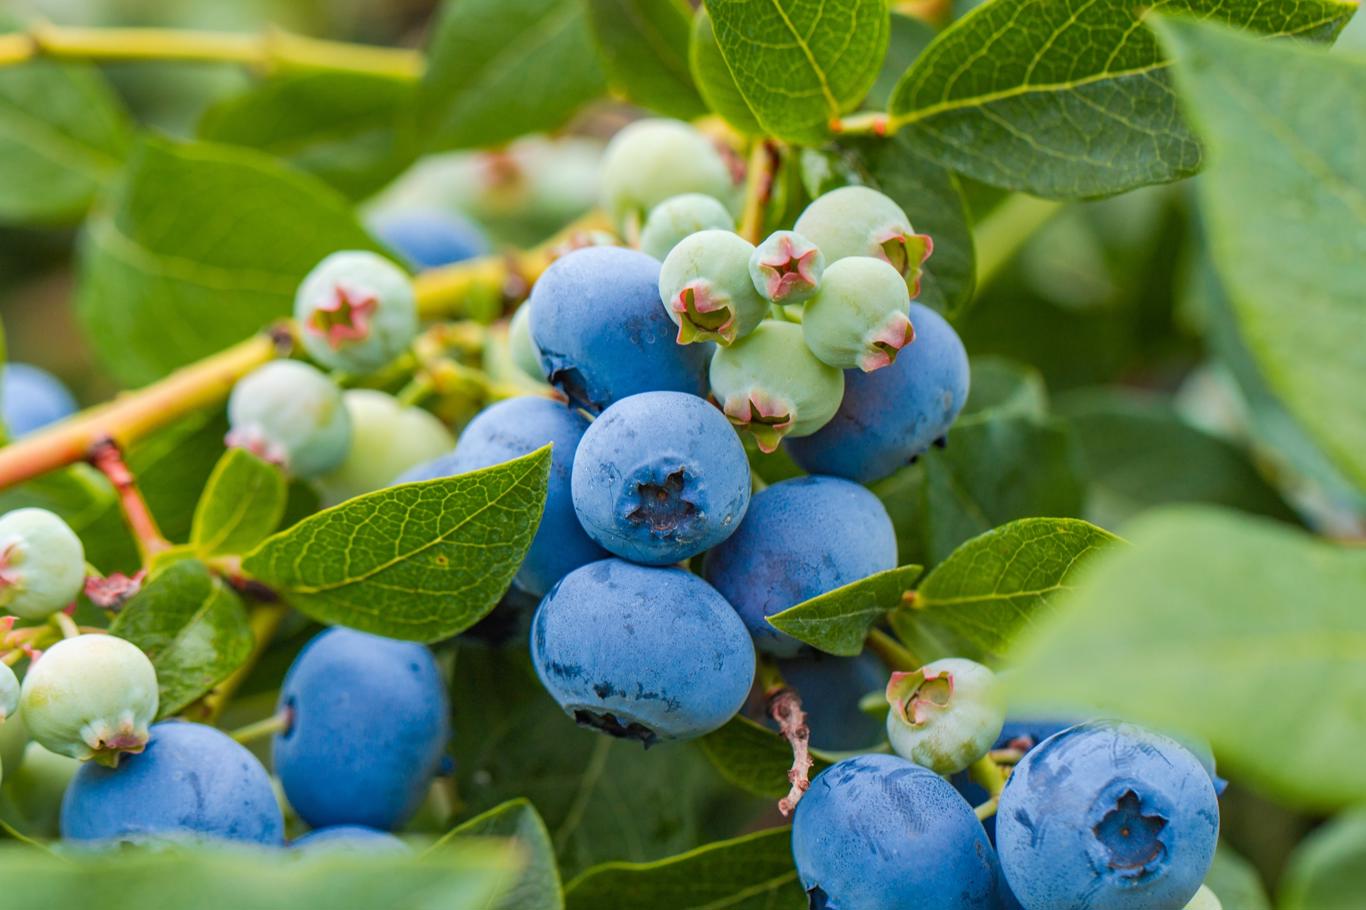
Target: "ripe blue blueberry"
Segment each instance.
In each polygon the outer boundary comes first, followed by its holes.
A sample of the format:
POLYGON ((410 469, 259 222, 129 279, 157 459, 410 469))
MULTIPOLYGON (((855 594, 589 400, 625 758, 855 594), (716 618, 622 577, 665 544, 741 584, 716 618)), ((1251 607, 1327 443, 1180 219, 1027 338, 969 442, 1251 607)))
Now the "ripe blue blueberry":
MULTIPOLYGON (((1010 749, 1025 753, 1047 738, 1076 724, 1076 719, 1065 720, 1046 718, 1012 717, 1006 720, 996 740, 991 746, 991 750, 1010 749)), ((950 776, 950 782, 971 806, 979 806, 989 799, 989 793, 964 770, 950 776)), ((992 814, 982 821, 990 842, 995 843, 996 816, 992 814)))
POLYGON ((966 401, 970 381, 967 355, 957 334, 941 316, 922 305, 911 304, 910 315, 916 339, 892 365, 871 373, 847 370, 844 400, 831 420, 815 434, 789 441, 786 447, 796 462, 808 471, 845 477, 867 484, 888 476, 914 459, 947 433, 966 401))
POLYGON ((544 382, 545 378, 541 366, 541 354, 530 334, 530 317, 531 309, 529 305, 523 305, 518 308, 510 321, 508 329, 508 347, 514 363, 526 376, 538 382, 544 382))
POLYGON ((553 443, 550 474, 545 506, 540 524, 513 584, 539 598, 570 570, 605 557, 609 554, 590 539, 578 521, 571 493, 571 474, 580 442, 590 424, 579 412, 556 400, 526 395, 496 403, 480 412, 464 429, 454 452, 444 455, 401 476, 403 482, 449 476, 499 464, 553 443))
POLYGON ((905 758, 946 776, 965 769, 987 753, 1001 732, 1004 721, 1004 709, 996 694, 994 674, 985 666, 963 658, 946 658, 929 664, 916 671, 893 673, 885 691, 890 708, 887 720, 888 737, 894 751, 905 758))
POLYGON ((662 740, 691 739, 715 730, 736 714, 749 694, 755 671, 754 650, 744 627, 730 605, 708 583, 680 569, 647 567, 609 558, 572 571, 543 600, 534 617, 531 635, 531 656, 542 684, 576 722, 614 736, 637 740, 648 746, 662 740))
POLYGON ((448 706, 443 681, 427 647, 336 627, 319 634, 301 651, 286 675, 280 696, 280 709, 290 717, 288 730, 274 738, 273 763, 289 804, 313 828, 349 824, 394 831, 417 811, 440 765, 449 736, 448 706))
POLYGON ((662 262, 677 244, 690 235, 707 229, 734 230, 736 221, 725 205, 713 197, 697 193, 686 193, 665 200, 651 209, 641 233, 640 250, 662 262))
POLYGON ((149 739, 148 727, 157 714, 159 694, 156 672, 148 657, 133 644, 109 634, 86 634, 62 640, 45 651, 27 670, 22 687, 21 708, 30 737, 51 751, 82 760, 91 759, 114 767, 125 753, 140 753, 149 739))
POLYGON ((305 278, 296 292, 294 310, 301 342, 311 358, 327 368, 360 373, 370 373, 388 364, 408 347, 417 333, 417 316, 414 292, 407 274, 384 257, 365 251, 342 251, 324 258, 305 278))
POLYGON ((841 761, 818 775, 796 808, 792 834, 792 852, 801 883, 814 910, 996 910, 996 874, 991 848, 971 807, 941 777, 924 768, 894 756, 870 753, 841 761))
POLYGON ((675 343, 676 328, 659 303, 659 262, 638 251, 612 247, 591 247, 572 251, 552 264, 534 285, 529 301, 532 338, 540 352, 543 375, 575 404, 595 414, 619 399, 645 391, 676 391, 705 396, 710 344, 680 345, 675 343))
POLYGON ((226 438, 228 445, 244 448, 273 463, 281 465, 296 477, 310 478, 335 468, 346 456, 351 437, 350 419, 339 388, 326 376, 312 366, 293 360, 277 360, 258 368, 237 382, 229 398, 228 416, 231 429, 226 438))
POLYGON ((3 413, 4 427, 12 437, 22 436, 69 416, 77 410, 77 404, 69 391, 55 376, 37 367, 22 363, 12 362, 4 365, 0 385, 0 409, 3 413))
POLYGON ((291 845, 297 851, 313 855, 362 854, 369 856, 382 855, 402 855, 412 853, 411 848, 392 833, 358 825, 337 825, 316 829, 294 840, 291 845))
POLYGON ((602 158, 601 175, 601 205, 621 228, 640 223, 649 211, 669 198, 686 193, 699 193, 729 203, 734 196, 736 183, 726 159, 711 139, 689 124, 670 119, 643 119, 635 122, 620 130, 609 143, 602 158))
POLYGON ((707 341, 729 344, 753 331, 769 312, 769 304, 755 289, 749 275, 749 263, 755 247, 732 231, 711 229, 697 232, 681 240, 666 257, 660 270, 659 295, 670 318, 678 327, 678 344, 707 341))
POLYGON ((419 271, 456 263, 488 254, 489 244, 481 229, 465 218, 454 213, 435 209, 401 209, 384 213, 373 219, 370 225, 376 237, 400 255, 409 268, 419 271))
POLYGON ((915 338, 909 314, 910 300, 904 281, 898 272, 883 260, 867 257, 848 257, 835 262, 825 271, 819 290, 805 305, 802 326, 806 344, 821 362, 843 369, 859 368, 866 373, 892 364, 898 353, 915 338))
POLYGON ((373 389, 352 389, 343 394, 344 406, 349 417, 350 440, 345 457, 336 467, 315 479, 325 504, 334 504, 390 485, 399 476, 413 467, 450 451, 454 443, 453 437, 437 417, 421 408, 403 405, 394 396, 373 389))
POLYGON ((760 449, 766 453, 774 452, 783 438, 810 435, 825 425, 838 410, 845 388, 844 373, 819 361, 804 344, 800 325, 776 320, 765 320, 750 334, 727 347, 718 348, 712 359, 709 375, 714 396, 722 402, 725 414, 733 424, 751 433, 760 449))
POLYGON ((67 841, 142 842, 169 839, 233 840, 273 846, 283 843, 283 817, 268 774, 254 756, 225 733, 206 725, 171 721, 154 724, 145 752, 125 758, 115 770, 89 762, 80 768, 66 791, 61 812, 61 832, 67 841))
POLYGON ((868 187, 850 185, 827 193, 812 201, 797 220, 794 229, 821 249, 828 265, 846 257, 859 256, 880 258, 892 265, 904 278, 912 298, 918 296, 923 263, 931 254, 934 245, 928 235, 915 233, 905 212, 889 197, 868 187))
POLYGON ((82 542, 65 522, 55 514, 39 508, 21 508, 0 516, 0 613, 8 613, 27 619, 42 619, 72 603, 83 588, 85 576, 85 559, 82 542))
POLYGON ((677 392, 650 392, 622 399, 603 412, 586 430, 574 460, 571 485, 574 509, 587 534, 609 551, 632 561, 653 565, 677 563, 721 543, 738 528, 750 501, 751 476, 743 445, 723 415, 703 399, 677 392))
POLYGON ((800 642, 768 624, 767 617, 811 598, 896 566, 897 550, 895 531, 884 506, 872 493, 857 484, 837 478, 810 475, 779 482, 754 495, 742 526, 724 543, 708 553, 704 567, 705 576, 737 610, 761 650, 779 657, 796 656, 803 648, 800 642))
POLYGON ((766 299, 776 304, 786 305, 803 303, 815 293, 824 273, 825 259, 822 253, 811 241, 794 231, 779 231, 771 235, 755 248, 749 263, 750 277, 757 291, 766 299))
POLYGON ((779 661, 779 668, 784 680, 800 695, 810 731, 810 742, 813 747, 829 751, 856 751, 870 749, 883 741, 885 723, 861 709, 863 699, 871 694, 879 696, 886 686, 888 671, 873 653, 866 651, 854 658, 835 657, 819 652, 779 661))
POLYGON ((1001 795, 997 817, 997 843, 1004 872, 1014 894, 1027 910, 1041 910, 1069 906, 1116 910, 1138 907, 1182 907, 1195 895, 1211 865, 1219 828, 1218 803, 1208 773, 1191 753, 1169 738, 1127 724, 1096 722, 1075 726, 1044 741, 1020 760, 1001 795))

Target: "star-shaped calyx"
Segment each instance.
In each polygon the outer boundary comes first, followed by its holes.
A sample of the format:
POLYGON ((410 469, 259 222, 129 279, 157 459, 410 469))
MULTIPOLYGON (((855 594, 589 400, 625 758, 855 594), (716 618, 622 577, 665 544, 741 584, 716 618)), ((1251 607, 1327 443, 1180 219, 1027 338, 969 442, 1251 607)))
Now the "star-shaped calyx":
POLYGON ((952 698, 954 685, 953 674, 947 670, 937 671, 923 669, 906 672, 895 672, 891 675, 886 691, 886 698, 893 712, 900 720, 913 727, 923 726, 935 713, 948 707, 952 698))
POLYGON ((670 303, 670 308, 677 317, 679 327, 677 342, 681 344, 703 341, 719 341, 725 345, 735 341, 738 329, 729 297, 716 291, 709 282, 699 279, 686 284, 670 303))
POLYGON ((907 314, 896 312, 889 317, 886 322, 867 337, 867 347, 859 359, 859 367, 864 372, 870 372, 891 365, 902 348, 911 343, 915 337, 914 328, 907 314))
POLYGON ((912 299, 916 298, 919 293, 924 264, 933 252, 933 241, 929 235, 909 233, 898 227, 893 227, 877 235, 875 239, 880 255, 905 277, 912 299))
POLYGON ((821 257, 820 249, 789 232, 775 237, 758 260, 759 268, 765 279, 765 296, 774 303, 780 303, 792 296, 804 296, 815 288, 819 280, 818 269, 821 257))
POLYGON ((782 439, 791 428, 794 422, 793 406, 788 401, 760 390, 752 390, 745 396, 731 396, 724 401, 723 410, 732 424, 739 428, 749 430, 760 450, 766 454, 776 451, 782 439))
POLYGON ((378 296, 362 289, 349 288, 339 283, 334 286, 332 297, 316 305, 306 320, 306 330, 325 339, 334 350, 339 349, 346 343, 363 340, 370 335, 371 325, 379 304, 378 296))
POLYGON ((1166 849, 1160 835, 1167 824, 1167 819, 1155 812, 1145 811, 1142 800, 1134 790, 1126 790, 1111 808, 1092 829, 1092 833, 1104 847, 1109 867, 1121 876, 1138 878, 1152 870, 1161 861, 1166 849))

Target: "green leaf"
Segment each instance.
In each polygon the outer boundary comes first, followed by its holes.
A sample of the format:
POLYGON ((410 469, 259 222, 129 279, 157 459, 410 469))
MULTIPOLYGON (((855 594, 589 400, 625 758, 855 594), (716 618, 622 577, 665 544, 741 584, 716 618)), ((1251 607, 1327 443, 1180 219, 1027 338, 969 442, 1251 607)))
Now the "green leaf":
POLYGON ((417 157, 409 116, 416 89, 412 80, 377 74, 319 71, 283 73, 272 77, 239 94, 226 98, 207 109, 198 126, 198 136, 206 140, 255 148, 281 158, 298 169, 313 174, 350 197, 363 198, 383 187, 417 157))
POLYGON ((1070 585, 1072 573, 1118 538, 1100 528, 1077 519, 1027 518, 1006 524, 964 543, 926 577, 910 605, 892 614, 893 629, 921 660, 929 661, 950 656, 997 663, 1016 636, 1036 621, 1070 585))
POLYGON ((1022 704, 1098 708, 1159 727, 1188 731, 1209 741, 1223 769, 1289 804, 1320 808, 1366 800, 1366 766, 1359 759, 1363 738, 1359 707, 1366 702, 1366 611, 1366 551, 1327 544, 1281 524, 1205 507, 1155 509, 1129 525, 1126 536, 1132 545, 1112 548, 1089 565, 1057 612, 1018 644, 1011 695, 1022 704))
POLYGON ((589 869, 569 884, 566 896, 568 910, 637 910, 649 906, 680 910, 801 910, 809 906, 792 861, 790 828, 777 828, 707 845, 667 859, 649 863, 610 862, 589 869))
POLYGON ((1080 517, 1083 507, 1082 469, 1076 444, 1065 422, 987 411, 960 418, 948 435, 946 449, 930 449, 914 464, 873 487, 888 509, 897 530, 900 557, 932 566, 946 558, 960 543, 1014 519, 1042 515, 1080 517))
POLYGON ((534 673, 525 647, 501 651, 466 646, 458 650, 451 690, 454 705, 452 739, 460 797, 469 811, 481 811, 517 797, 528 797, 545 821, 565 876, 606 860, 649 861, 686 850, 699 843, 736 834, 765 808, 724 781, 694 744, 672 744, 645 751, 638 745, 577 727, 545 691, 534 673))
POLYGON ((1058 411, 1068 417, 1083 454, 1089 480, 1088 513, 1096 523, 1114 528, 1145 509, 1158 505, 1186 502, 1222 505, 1293 522, 1296 516, 1277 491, 1258 472, 1246 452, 1185 422, 1168 404, 1115 390, 1096 389, 1070 395, 1059 401, 1058 411))
POLYGON ((709 0, 706 4, 719 48, 746 103, 765 132, 785 141, 813 144, 828 138, 830 123, 862 101, 875 82, 889 41, 889 17, 886 0, 834 0, 815 4, 789 0, 771 0, 761 3, 750 0, 709 0))
POLYGON ((659 113, 682 119, 690 119, 706 114, 707 108, 694 84, 688 60, 692 11, 684 0, 584 0, 592 34, 600 54, 599 59, 614 89, 629 99, 659 113))
POLYGON ((419 132, 429 151, 494 146, 531 132, 548 131, 562 126, 580 107, 602 94, 605 85, 581 0, 445 0, 428 53, 428 67, 418 93, 419 132))
POLYGON ((1366 353, 1356 341, 1366 329, 1360 291, 1366 280, 1366 163, 1358 152, 1366 142, 1366 116, 1359 102, 1366 90, 1366 64, 1355 58, 1330 55, 1306 47, 1262 43, 1210 27, 1165 18, 1157 27, 1177 58, 1176 77, 1185 108, 1208 147, 1211 168, 1198 185, 1213 254, 1239 323, 1243 339, 1273 391, 1335 463, 1362 489, 1366 491, 1366 400, 1357 392, 1366 364, 1366 353), (1285 320, 1285 301, 1296 300, 1296 318, 1285 320))
POLYGON ((111 195, 87 223, 80 247, 80 278, 77 306, 89 340, 112 372, 127 385, 142 384, 244 338, 290 312, 297 283, 323 256, 342 248, 376 248, 342 198, 313 177, 291 171, 264 154, 246 149, 148 138, 132 153, 125 173, 111 195))
MULTIPOLYGON (((792 766, 793 756, 790 744, 776 732, 742 716, 738 716, 698 741, 700 748, 716 769, 728 782, 750 794, 772 800, 777 800, 787 795, 791 786, 787 775, 792 766)), ((832 763, 832 759, 812 750, 813 766, 809 775, 813 777, 832 763)))
POLYGON ((935 29, 920 19, 893 11, 890 17, 890 33, 888 49, 877 78, 865 102, 867 106, 886 108, 893 91, 906 71, 935 36, 935 29))
POLYGON ((434 850, 459 837, 492 837, 513 839, 523 855, 523 865, 499 898, 487 905, 487 910, 563 910, 564 899, 553 845, 543 820, 528 800, 515 798, 462 823, 438 841, 434 850))
POLYGON ((698 91, 709 107, 740 133, 751 136, 761 136, 764 132, 741 92, 716 40, 710 17, 704 7, 694 14, 689 51, 690 69, 698 91))
POLYGON ((200 562, 188 558, 172 564, 146 582, 141 591, 124 605, 110 626, 110 631, 138 646, 149 656, 157 672, 160 694, 159 717, 175 715, 241 666, 252 650, 253 638, 243 606, 238 596, 200 562))
MULTIPOLYGON (((120 101, 95 68, 40 60, 0 68, 0 187, 0 221, 28 224, 77 222, 101 188, 115 176, 130 145, 131 123, 120 101)), ((0 33, 15 31, 18 22, 8 13, 0 13, 0 33)))
POLYGON ((1016 416, 1040 419, 1047 416, 1049 408, 1047 391, 1042 377, 1034 367, 1001 357, 984 356, 971 359, 970 393, 961 416, 984 415, 996 417, 1016 416))
POLYGON ((1221 842, 1217 847, 1213 863, 1206 877, 1205 883, 1221 901, 1223 910, 1271 910, 1271 903, 1255 867, 1225 843, 1221 842))
POLYGON ((909 216, 915 230, 929 234, 934 242, 934 252, 924 267, 919 302, 953 316, 972 301, 976 280, 976 259, 973 234, 959 183, 953 174, 915 152, 903 136, 889 139, 847 139, 823 152, 804 150, 802 157, 805 180, 813 196, 853 181, 875 187, 896 201, 909 216))
POLYGON ((1149 10, 1188 11, 1268 34, 1293 34, 1331 41, 1352 15, 1356 5, 1323 0, 1268 5, 1257 0, 1163 0, 1149 5, 1087 0, 997 0, 982 5, 950 26, 921 54, 896 89, 890 107, 894 125, 908 133, 915 148, 948 168, 993 185, 1054 198, 1092 198, 1188 176, 1200 167, 1201 148, 1178 114, 1167 71, 1170 65, 1140 20, 1149 10))
POLYGON ((201 555, 240 554, 248 551, 278 527, 285 510, 288 494, 286 479, 281 470, 243 449, 233 447, 222 456, 205 486, 194 515, 190 541, 201 555))
POLYGON ((139 482, 139 486, 164 535, 173 542, 188 539, 191 534, 197 502, 224 451, 223 440, 228 428, 225 414, 221 409, 195 413, 160 429, 130 446, 125 454, 125 460, 139 482))
POLYGON ((492 843, 465 842, 423 859, 401 854, 379 855, 351 854, 314 857, 302 862, 288 850, 232 849, 91 852, 59 856, 21 847, 0 848, 0 878, 6 882, 6 899, 21 907, 74 907, 86 905, 97 893, 102 910, 145 910, 149 907, 194 907, 198 910, 278 910, 282 907, 363 910, 379 907, 432 908, 486 907, 516 867, 517 857, 507 847, 492 843))
POLYGON ((519 567, 541 518, 548 481, 550 446, 496 466, 455 476, 391 487, 355 498, 318 513, 268 539, 243 560, 243 571, 277 591, 294 607, 319 622, 342 625, 390 637, 430 642, 446 638, 466 629, 493 609, 519 567))
MULTIPOLYGON (((1341 815, 1307 837, 1292 855, 1281 889, 1279 907, 1283 910, 1325 910, 1329 908, 1351 908, 1359 905, 1366 888, 1366 808, 1358 808, 1341 815)), ((1234 906, 1225 901, 1225 908, 1234 906)))
POLYGON ((861 653, 869 629, 883 616, 902 602, 902 597, 912 586, 923 570, 921 566, 907 565, 878 573, 790 607, 769 617, 769 622, 778 629, 824 652, 845 657, 853 657, 861 653))

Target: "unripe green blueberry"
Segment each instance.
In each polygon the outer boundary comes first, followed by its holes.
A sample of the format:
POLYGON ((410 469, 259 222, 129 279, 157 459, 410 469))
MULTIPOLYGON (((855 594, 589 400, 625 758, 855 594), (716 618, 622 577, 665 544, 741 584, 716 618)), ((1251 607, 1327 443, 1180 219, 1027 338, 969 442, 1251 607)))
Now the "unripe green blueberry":
POLYGON ((665 200, 651 209, 641 232, 640 250, 662 262, 674 247, 685 238, 697 232, 710 229, 734 231, 735 219, 725 205, 713 197, 697 193, 686 193, 665 200))
POLYGON ((630 124, 615 135, 606 148, 602 162, 601 205, 620 227, 633 219, 642 219, 646 213, 665 200, 686 193, 697 193, 710 196, 729 204, 735 196, 735 182, 726 160, 711 139, 688 123, 667 119, 643 119, 630 124))
POLYGON ((6 768, 5 800, 22 822, 21 828, 29 837, 56 838, 61 834, 59 821, 62 799, 69 784, 82 763, 67 756, 55 754, 36 743, 27 743, 22 762, 6 768))
POLYGON ((19 681, 13 670, 6 664, 0 663, 0 724, 4 723, 10 718, 14 716, 18 708, 20 695, 20 686, 19 681))
POLYGON ((896 202, 878 191, 863 186, 851 185, 831 191, 812 201, 797 220, 794 229, 821 249, 828 265, 849 256, 869 256, 884 259, 903 275, 912 297, 918 296, 923 263, 932 252, 933 244, 929 235, 915 234, 908 217, 896 202))
POLYGON ((354 389, 344 393, 343 400, 350 418, 351 438, 345 459, 333 470, 319 477, 316 482, 325 504, 331 505, 387 486, 412 467, 449 452, 454 448, 455 439, 437 417, 422 409, 403 405, 391 395, 371 389, 354 389))
POLYGON ((22 684, 21 710, 32 739, 51 751, 82 760, 93 759, 102 764, 116 766, 120 753, 141 753, 148 739, 148 726, 158 713, 158 685, 155 669, 144 653, 130 642, 108 634, 85 634, 57 642, 29 667, 22 684))
POLYGON ((85 576, 85 557, 81 541, 66 523, 54 513, 38 508, 21 508, 0 516, 0 613, 6 612, 27 619, 42 619, 69 605, 81 591, 85 576))
POLYGON ((0 772, 12 779, 14 774, 21 765, 28 742, 27 730, 19 713, 12 713, 0 727, 0 772))
POLYGON ((1215 893, 1206 885, 1201 886, 1185 907, 1184 910, 1223 910, 1222 903, 1215 893))
POLYGON ((710 382, 713 393, 734 425, 750 431, 762 452, 774 452, 784 436, 804 436, 815 432, 827 423, 838 409, 844 392, 844 373, 819 361, 803 343, 801 325, 766 319, 751 333, 728 347, 717 347, 710 366, 710 382))
POLYGON ((768 237, 755 249, 750 261, 749 270, 756 290, 768 300, 776 304, 785 305, 799 304, 808 299, 815 293, 821 281, 825 265, 825 258, 821 250, 808 239, 793 231, 778 231, 768 237))
POLYGON ((508 333, 509 352, 516 367, 529 377, 538 382, 545 382, 545 377, 540 364, 540 352, 530 334, 530 306, 522 305, 515 312, 509 324, 508 333))
POLYGON ((276 360, 262 366, 238 381, 229 398, 228 416, 231 429, 226 438, 228 445, 244 448, 273 463, 281 465, 297 477, 310 478, 336 467, 345 457, 351 434, 350 420, 339 388, 326 376, 314 367, 298 361, 276 360))
POLYGON ((902 276, 888 263, 880 259, 859 256, 840 259, 826 269, 819 290, 805 305, 802 324, 805 343, 822 362, 843 369, 859 368, 868 372, 890 365, 902 348, 914 339, 914 330, 909 316, 910 296, 902 276))
POLYGON ((416 335, 418 323, 414 290, 407 274, 391 261, 367 251, 343 251, 325 257, 303 280, 296 294, 294 312, 303 346, 311 358, 327 368, 367 374, 386 365, 406 349, 416 335))
POLYGON ((731 231, 711 229, 694 233, 678 243, 663 261, 659 281, 660 297, 671 320, 680 327, 677 340, 681 344, 710 340, 726 346, 753 331, 768 313, 769 305, 755 290, 749 276, 749 263, 754 246, 731 231))
POLYGON ((893 750, 902 757, 942 775, 948 775, 963 770, 986 754, 1000 734, 1004 723, 1004 708, 996 694, 994 674, 985 666, 966 659, 948 658, 928 664, 917 671, 893 673, 885 693, 890 707, 887 722, 888 735, 893 750))

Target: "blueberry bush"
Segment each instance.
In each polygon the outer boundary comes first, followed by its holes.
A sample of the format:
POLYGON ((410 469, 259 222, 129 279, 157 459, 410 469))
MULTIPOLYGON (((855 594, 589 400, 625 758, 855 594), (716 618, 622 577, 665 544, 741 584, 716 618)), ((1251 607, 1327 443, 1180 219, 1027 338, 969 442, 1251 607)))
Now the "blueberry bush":
POLYGON ((0 14, 0 300, 11 356, 0 382, 0 907, 133 907, 766 910, 1351 910, 1366 901, 1366 32, 1345 0, 445 0, 439 3, 145 5, 29 2, 0 14))

